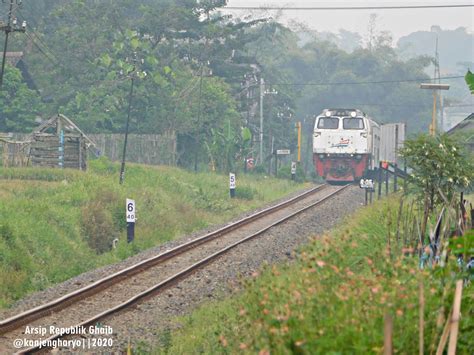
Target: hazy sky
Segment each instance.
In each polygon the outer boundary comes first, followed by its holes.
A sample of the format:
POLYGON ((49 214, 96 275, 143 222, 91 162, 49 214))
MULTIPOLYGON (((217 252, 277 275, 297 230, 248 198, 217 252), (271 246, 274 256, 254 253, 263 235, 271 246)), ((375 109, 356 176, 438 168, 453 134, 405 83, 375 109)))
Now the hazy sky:
MULTIPOLYGON (((375 12, 378 16, 377 25, 377 30, 388 30, 393 34, 395 42, 400 37, 415 31, 424 30, 429 31, 432 25, 439 25, 444 29, 454 29, 460 27, 466 27, 472 34, 474 25, 474 7, 469 8, 415 9, 380 10, 361 10, 351 11, 347 10, 327 11, 296 11, 287 10, 282 13, 280 21, 287 24, 293 20, 303 23, 310 28, 315 30, 337 32, 340 27, 366 36, 370 14, 375 12)), ((356 6, 429 5, 462 4, 474 4, 474 0, 381 0, 375 1, 353 0, 334 0, 330 1, 308 0, 229 0, 228 6, 247 6, 251 7, 264 5, 284 7, 305 6, 356 6)), ((244 15, 250 12, 246 11, 231 11, 236 15, 244 15)), ((272 12, 273 14, 277 14, 276 10, 272 12)))

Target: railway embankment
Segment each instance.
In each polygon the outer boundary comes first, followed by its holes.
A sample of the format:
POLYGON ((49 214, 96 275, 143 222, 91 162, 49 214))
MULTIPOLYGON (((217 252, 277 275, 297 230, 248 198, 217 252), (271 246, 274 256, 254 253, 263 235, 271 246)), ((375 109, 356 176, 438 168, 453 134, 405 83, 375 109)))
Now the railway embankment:
MULTIPOLYGON (((180 354, 195 353, 234 353, 243 352, 264 354, 275 353, 379 353, 383 351, 384 341, 391 341, 394 352, 407 353, 417 352, 420 347, 426 352, 436 352, 442 338, 443 329, 450 329, 456 322, 447 320, 452 309, 456 281, 467 276, 461 272, 457 254, 450 252, 446 263, 420 269, 420 258, 416 251, 417 237, 411 239, 414 210, 409 200, 400 205, 400 195, 395 195, 357 211, 335 229, 318 236, 314 225, 312 241, 298 252, 294 262, 276 266, 267 266, 241 282, 242 291, 230 298, 205 304, 191 314, 177 319, 168 329, 157 332, 158 348, 148 347, 157 353, 180 354), (389 340, 384 334, 388 323, 392 324, 389 340)), ((472 334, 474 305, 472 283, 464 286, 461 301, 461 313, 456 316, 459 321, 457 353, 470 353, 474 347, 472 334)), ((460 248, 460 240, 453 244, 455 248, 460 248)))
POLYGON ((0 308, 3 315, 11 313, 7 308, 15 303, 21 309, 31 307, 32 299, 25 296, 36 291, 43 291, 33 296, 43 302, 85 285, 98 277, 109 272, 106 266, 127 259, 125 263, 132 263, 140 258, 139 252, 178 238, 224 222, 305 187, 286 180, 267 178, 256 175, 238 175, 236 199, 229 199, 228 176, 208 173, 193 174, 177 168, 167 167, 147 167, 130 164, 127 168, 126 183, 121 187, 118 183, 119 165, 103 160, 90 161, 89 172, 49 169, 14 169, 0 168, 0 285, 0 308), (125 198, 135 199, 137 208, 136 238, 132 244, 126 244, 125 198), (48 296, 47 288, 70 279, 56 290, 53 295, 48 296), (69 280, 82 273, 82 278, 69 280), (117 239, 116 249, 111 249, 117 239))

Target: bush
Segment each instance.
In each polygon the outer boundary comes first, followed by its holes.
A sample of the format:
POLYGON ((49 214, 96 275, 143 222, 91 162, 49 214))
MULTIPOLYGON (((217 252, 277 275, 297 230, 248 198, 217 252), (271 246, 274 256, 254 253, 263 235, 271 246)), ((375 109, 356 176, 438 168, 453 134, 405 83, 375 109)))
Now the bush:
POLYGON ((114 218, 114 214, 117 214, 116 206, 120 206, 120 197, 110 191, 105 190, 99 193, 96 199, 87 203, 82 209, 82 228, 88 245, 99 254, 111 250, 113 240, 118 237, 122 225, 117 222, 117 218, 114 218))
POLYGON ((11 228, 8 224, 0 224, 0 239, 3 239, 7 244, 11 244, 13 241, 14 236, 13 231, 11 228))
MULTIPOLYGON (((282 167, 278 169, 278 173, 277 177, 280 178, 287 179, 291 179, 291 164, 287 164, 282 166, 282 167)), ((296 174, 295 179, 295 181, 300 182, 304 182, 305 180, 305 174, 301 164, 297 164, 296 174)))
POLYGON ((194 174, 172 167, 149 167, 128 163, 125 184, 118 185, 119 163, 112 163, 105 159, 90 161, 90 169, 86 172, 69 169, 21 168, 0 168, 0 281, 0 308, 6 307, 27 294, 77 275, 88 270, 120 260, 135 254, 139 251, 203 228, 212 224, 219 224, 245 211, 254 209, 271 200, 276 199, 301 187, 292 183, 256 175, 250 176, 239 175, 237 187, 250 186, 244 198, 229 199, 228 176, 211 173, 194 174), (137 237, 132 245, 121 241, 113 252, 103 252, 110 249, 114 238, 125 239, 125 197, 135 198, 138 208, 137 237))
MULTIPOLYGON (((298 254, 296 261, 282 266, 267 266, 253 278, 244 280, 244 291, 232 298, 205 305, 189 316, 179 320, 183 326, 171 334, 171 341, 166 339, 156 353, 185 354, 193 352, 208 353, 345 354, 381 353, 383 342, 383 320, 386 313, 393 315, 393 343, 394 353, 410 354, 418 345, 419 293, 421 280, 425 290, 425 326, 424 338, 427 353, 431 344, 438 345, 442 329, 437 326, 437 320, 440 310, 449 311, 454 294, 455 271, 459 269, 455 257, 450 257, 447 266, 430 271, 418 271, 419 263, 418 257, 406 253, 400 244, 394 243, 388 249, 387 238, 395 234, 396 227, 391 221, 393 212, 398 208, 396 199, 386 199, 369 208, 361 210, 328 236, 316 238, 298 254)), ((474 339, 472 335, 473 324, 471 315, 473 308, 472 285, 466 285, 463 294, 458 353, 472 353, 474 339)))
POLYGON ((94 159, 89 162, 90 167, 95 173, 103 175, 118 174, 120 165, 111 161, 106 157, 105 156, 101 156, 100 158, 94 159))
POLYGON ((257 190, 256 190, 253 188, 245 186, 239 186, 241 187, 236 187, 236 197, 240 199, 249 200, 253 200, 258 194, 257 190))

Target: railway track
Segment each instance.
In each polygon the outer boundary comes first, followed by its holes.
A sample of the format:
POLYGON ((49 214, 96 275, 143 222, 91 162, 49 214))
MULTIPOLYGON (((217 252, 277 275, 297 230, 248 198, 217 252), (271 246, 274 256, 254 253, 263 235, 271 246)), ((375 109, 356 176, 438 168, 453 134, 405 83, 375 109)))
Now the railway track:
MULTIPOLYGON (((0 343, 0 351, 12 351, 13 341, 19 338, 37 340, 38 336, 24 334, 26 325, 32 328, 48 327, 52 325, 62 328, 79 328, 97 324, 105 318, 124 310, 172 286, 201 267, 211 262, 239 245, 257 237, 277 225, 307 210, 320 204, 341 192, 349 186, 335 186, 323 185, 307 191, 293 198, 258 212, 212 232, 141 262, 52 301, 4 320, 0 321, 0 343)), ((38 351, 45 346, 33 346, 20 349, 20 353, 28 353, 38 351)), ((63 335, 54 335, 48 338, 41 338, 46 342, 61 338, 63 335)))

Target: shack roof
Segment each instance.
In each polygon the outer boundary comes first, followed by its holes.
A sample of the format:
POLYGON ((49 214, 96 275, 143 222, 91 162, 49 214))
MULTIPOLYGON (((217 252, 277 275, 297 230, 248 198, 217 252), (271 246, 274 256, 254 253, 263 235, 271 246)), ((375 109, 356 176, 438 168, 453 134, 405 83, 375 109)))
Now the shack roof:
POLYGON ((41 133, 47 133, 47 131, 53 129, 56 134, 59 126, 67 133, 75 133, 80 135, 85 138, 86 142, 87 148, 96 147, 96 145, 79 127, 68 118, 62 114, 58 114, 45 121, 40 125, 27 137, 26 141, 32 141, 34 136, 41 133))
POLYGON ((451 134, 460 130, 474 129, 474 113, 471 113, 470 115, 446 132, 449 134, 451 134))

